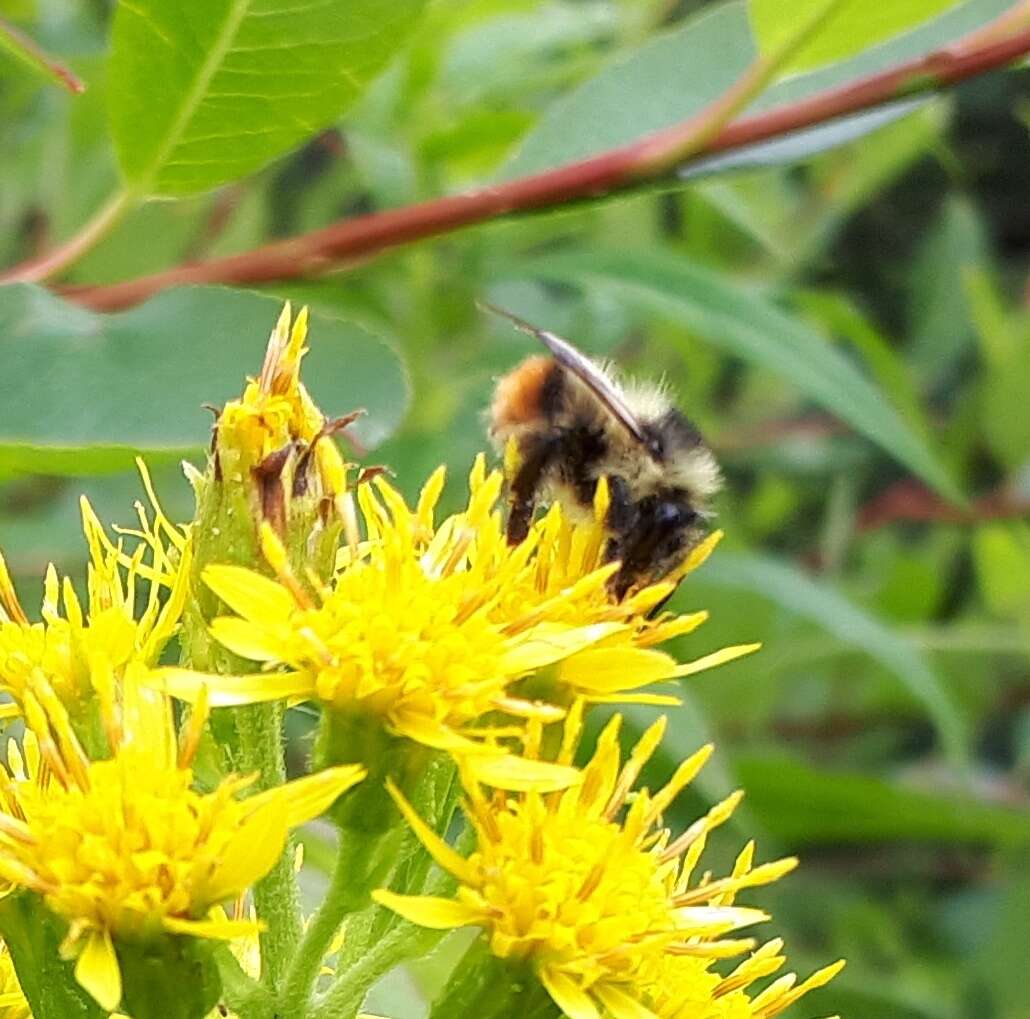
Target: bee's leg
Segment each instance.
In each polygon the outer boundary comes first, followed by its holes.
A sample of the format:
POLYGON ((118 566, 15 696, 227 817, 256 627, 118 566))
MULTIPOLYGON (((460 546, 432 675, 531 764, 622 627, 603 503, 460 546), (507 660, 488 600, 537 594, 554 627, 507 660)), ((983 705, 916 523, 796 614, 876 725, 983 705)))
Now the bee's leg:
POLYGON ((605 523, 610 534, 605 550, 605 561, 623 560, 623 567, 609 580, 609 588, 616 598, 620 599, 625 595, 633 580, 632 569, 625 561, 628 551, 628 541, 638 529, 640 514, 638 506, 633 502, 628 485, 624 479, 611 474, 607 479, 609 488, 610 503, 605 523))
POLYGON ((631 498, 628 486, 624 479, 616 475, 608 475, 607 479, 609 494, 609 506, 605 522, 610 535, 605 550, 605 561, 610 562, 622 558, 625 548, 625 537, 633 533, 638 513, 637 509, 631 498))
POLYGON ((522 463, 510 481, 510 507, 505 536, 510 546, 518 545, 527 537, 535 509, 539 489, 545 474, 559 451, 561 440, 553 436, 547 436, 524 442, 521 451, 522 463))

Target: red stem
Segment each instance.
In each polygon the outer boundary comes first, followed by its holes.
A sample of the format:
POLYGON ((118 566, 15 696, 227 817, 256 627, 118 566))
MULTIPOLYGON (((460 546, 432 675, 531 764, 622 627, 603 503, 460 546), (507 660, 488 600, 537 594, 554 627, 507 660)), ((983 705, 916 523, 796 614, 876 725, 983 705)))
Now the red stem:
POLYGON ((947 522, 973 525, 995 520, 1030 518, 1030 499, 1022 498, 1008 488, 1003 487, 976 499, 968 510, 945 501, 917 481, 903 478, 860 508, 856 521, 856 530, 862 534, 899 521, 916 522, 947 522))
MULTIPOLYGON (((640 183, 642 167, 647 177, 659 178, 672 168, 654 157, 656 153, 673 152, 698 124, 698 117, 596 156, 524 178, 426 202, 349 219, 240 254, 187 265, 111 285, 67 287, 61 291, 75 302, 104 311, 131 306, 170 286, 200 283, 251 284, 302 277, 364 261, 387 249, 514 213, 562 206, 579 199, 605 196, 640 183)), ((999 30, 1015 21, 1011 9, 998 21, 945 48, 785 106, 733 120, 678 165, 686 165, 708 155, 746 146, 921 92, 944 87, 1007 64, 1030 52, 1030 26, 999 39, 999 30)))

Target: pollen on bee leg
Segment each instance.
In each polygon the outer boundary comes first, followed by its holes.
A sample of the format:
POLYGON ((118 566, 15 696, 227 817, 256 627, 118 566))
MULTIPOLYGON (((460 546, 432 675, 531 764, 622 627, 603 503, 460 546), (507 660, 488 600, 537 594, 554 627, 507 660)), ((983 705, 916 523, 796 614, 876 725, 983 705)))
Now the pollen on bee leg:
POLYGON ((602 475, 598 480, 595 489, 593 503, 594 521, 602 526, 607 519, 611 501, 610 487, 606 476, 602 475))
POLYGON ((518 471, 521 466, 523 458, 516 440, 513 436, 506 442, 504 450, 503 467, 503 472, 506 478, 512 478, 518 471))

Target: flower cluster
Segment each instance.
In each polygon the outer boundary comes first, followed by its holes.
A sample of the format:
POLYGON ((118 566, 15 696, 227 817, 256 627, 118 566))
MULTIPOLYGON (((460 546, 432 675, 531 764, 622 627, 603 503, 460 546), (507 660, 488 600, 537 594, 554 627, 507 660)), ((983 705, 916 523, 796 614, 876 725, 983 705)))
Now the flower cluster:
MULTIPOLYGON (((480 961, 533 977, 511 983, 508 1015, 524 1015, 524 994, 542 995, 548 1014, 576 1019, 770 1019, 837 973, 839 962, 798 983, 792 973, 754 989, 785 964, 778 938, 761 943, 738 933, 769 918, 735 897, 788 874, 794 858, 758 864, 750 842, 725 878, 697 872, 709 834, 731 816, 741 794, 734 794, 676 835, 664 819, 712 752, 702 747, 653 795, 637 781, 661 742, 667 720, 655 721, 623 761, 619 715, 606 725, 584 766, 584 717, 599 703, 676 704, 672 683, 756 650, 754 643, 721 648, 684 664, 658 645, 695 631, 707 615, 661 611, 680 581, 711 553, 717 534, 692 551, 673 575, 615 598, 609 586, 617 564, 605 562, 608 489, 598 484, 592 520, 573 520, 554 504, 513 547, 504 534, 504 474, 475 459, 464 508, 442 516, 443 469, 430 476, 414 507, 376 470, 351 478, 331 435, 351 418, 326 419, 299 381, 308 317, 285 310, 272 334, 262 372, 220 414, 207 472, 192 471, 199 511, 188 528, 166 520, 141 465, 151 508, 137 507, 138 527, 109 536, 86 501, 81 506, 89 555, 86 600, 49 568, 39 623, 29 620, 0 557, 0 689, 9 699, 0 714, 25 726, 0 767, 0 933, 0 1017, 51 1019, 121 1010, 137 1019, 164 1017, 174 988, 176 1017, 355 1014, 373 979, 429 942, 400 916, 428 930, 481 927, 480 961), (324 901, 310 919, 300 916, 292 829, 328 813, 338 826, 338 861, 324 901), (320 748, 306 774, 287 782, 282 739, 283 711, 303 701, 318 707, 320 748), (445 840, 462 794, 467 848, 445 840), (456 897, 441 897, 432 860, 458 881, 456 897)), ((479 1006, 464 999, 457 1012, 473 1015, 479 1006)), ((477 986, 457 971, 455 987, 477 986)))
MULTIPOLYGON (((171 667, 154 674, 167 692, 192 700, 207 688, 215 705, 236 705, 291 697, 320 701, 328 711, 356 712, 380 719, 395 733, 470 761, 493 782, 516 788, 535 780, 565 782, 570 771, 501 752, 499 741, 523 736, 519 727, 483 724, 492 712, 523 721, 555 722, 577 695, 594 702, 679 703, 673 695, 639 691, 641 687, 686 676, 756 650, 755 644, 728 647, 684 665, 651 645, 696 629, 706 614, 649 616, 676 586, 671 580, 652 585, 619 602, 607 593, 613 566, 602 561, 604 489, 593 522, 575 526, 556 505, 517 548, 508 545, 498 504, 504 480, 499 472, 487 473, 481 456, 472 468, 468 507, 436 524, 434 513, 445 483, 442 469, 431 476, 413 510, 382 476, 358 490, 366 540, 341 550, 332 584, 303 583, 290 570, 284 550, 269 526, 263 530, 264 554, 278 576, 273 580, 252 569, 226 565, 207 566, 202 580, 237 615, 216 617, 209 628, 215 639, 237 655, 264 664, 265 671, 243 675, 210 675, 171 667), (520 697, 519 682, 529 676, 548 699, 520 697)), ((684 572, 703 561, 714 542, 709 542, 684 563, 684 572)))

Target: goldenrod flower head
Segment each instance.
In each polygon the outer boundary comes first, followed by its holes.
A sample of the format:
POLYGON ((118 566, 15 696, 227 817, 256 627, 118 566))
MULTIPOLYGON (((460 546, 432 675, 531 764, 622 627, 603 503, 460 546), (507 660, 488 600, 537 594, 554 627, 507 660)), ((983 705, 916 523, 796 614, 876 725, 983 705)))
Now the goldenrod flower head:
MULTIPOLYGON (((681 765, 668 784, 654 795, 643 789, 631 795, 637 776, 660 742, 666 723, 662 718, 647 731, 620 769, 618 716, 605 729, 579 786, 548 795, 489 793, 466 773, 467 812, 478 836, 477 848, 466 861, 424 823, 394 788, 390 791, 434 859, 460 881, 456 900, 376 891, 375 899, 415 923, 438 929, 481 925, 496 957, 528 961, 553 999, 570 1019, 625 1019, 769 1016, 777 1011, 739 994, 727 1011, 720 1000, 738 986, 710 970, 712 962, 753 950, 755 942, 730 936, 739 929, 769 918, 761 911, 732 904, 737 891, 780 879, 797 864, 793 858, 755 866, 753 843, 743 850, 729 878, 692 880, 709 831, 729 818, 741 795, 732 795, 674 839, 661 823, 662 815, 711 754, 711 746, 703 748, 681 765)), ((579 734, 581 702, 570 713, 559 761, 569 762, 579 734)), ((752 978, 768 971, 754 964, 741 972, 752 978)))
POLYGON ((117 682, 130 664, 153 665, 178 626, 186 595, 190 553, 188 532, 171 524, 160 509, 143 462, 137 462, 152 508, 153 522, 140 502, 136 504, 140 527, 120 533, 137 541, 131 554, 109 537, 86 498, 81 499, 83 529, 90 555, 87 571, 88 600, 84 610, 69 578, 59 580, 53 565, 47 569, 40 622, 31 623, 17 598, 4 561, 0 555, 0 689, 14 699, 6 713, 24 712, 27 700, 38 700, 37 688, 42 680, 73 710, 96 693, 103 704, 116 697, 117 682), (143 610, 137 616, 137 594, 143 582, 149 584, 143 610))
POLYGON ((195 792, 190 764, 208 714, 203 702, 196 707, 178 746, 168 698, 139 684, 141 670, 131 670, 125 677, 117 726, 107 720, 114 755, 108 760, 89 760, 77 741, 59 701, 48 699, 26 736, 24 757, 11 741, 6 786, 7 808, 0 816, 0 877, 39 894, 48 908, 71 925, 62 951, 77 959, 76 977, 103 1007, 113 1011, 121 1000, 121 979, 113 942, 120 938, 143 940, 168 932, 206 938, 235 938, 255 930, 252 921, 227 919, 211 910, 224 900, 236 897, 271 868, 282 852, 289 829, 322 812, 364 773, 357 767, 332 768, 245 799, 237 798, 256 776, 226 778, 212 793, 195 792), (35 780, 41 762, 53 778, 45 784, 35 780))
POLYGON ((304 307, 291 324, 291 305, 287 302, 270 337, 261 374, 248 380, 241 399, 228 402, 220 413, 216 425, 215 453, 220 471, 238 481, 249 482, 253 471, 259 473, 266 464, 274 474, 269 483, 305 488, 310 476, 320 484, 319 493, 335 499, 346 491, 346 465, 333 441, 319 441, 349 424, 355 415, 328 422, 300 381, 300 367, 306 348, 308 309, 304 307))
MULTIPOLYGON (((379 717, 393 732, 427 746, 455 753, 495 756, 502 752, 492 738, 512 728, 480 730, 478 722, 494 711, 551 722, 564 713, 550 704, 529 703, 510 695, 510 686, 518 679, 593 644, 614 632, 619 624, 555 622, 533 605, 528 619, 497 611, 508 581, 526 567, 530 548, 511 549, 505 542, 496 507, 502 486, 499 473, 487 477, 479 460, 467 509, 435 526, 434 512, 444 481, 442 469, 430 478, 414 511, 381 476, 358 490, 367 541, 344 550, 333 586, 326 588, 307 578, 315 596, 289 571, 284 550, 268 527, 263 532, 264 552, 280 579, 273 580, 241 567, 218 565, 205 569, 203 580, 238 615, 214 619, 210 633, 234 653, 270 666, 287 665, 293 672, 242 676, 199 675, 176 669, 161 670, 157 677, 170 693, 192 699, 203 684, 209 687, 213 704, 234 704, 285 697, 316 699, 332 710, 379 717)), ((554 772, 553 766, 532 766, 507 758, 524 780, 532 772, 554 772)), ((575 775, 565 767, 559 773, 566 781, 575 775)))
POLYGON ((609 492, 605 478, 597 485, 592 518, 572 519, 557 502, 533 525, 522 547, 530 552, 520 573, 506 573, 495 611, 496 618, 527 619, 539 617, 575 625, 603 624, 611 628, 610 634, 595 646, 560 661, 555 677, 568 700, 577 695, 595 703, 679 704, 675 696, 651 692, 640 692, 641 688, 690 676, 753 652, 761 645, 755 643, 725 647, 688 663, 678 663, 669 654, 655 649, 658 644, 692 632, 709 617, 705 611, 686 614, 656 613, 686 576, 705 562, 722 537, 717 531, 688 553, 677 570, 663 580, 634 590, 621 600, 613 597, 608 586, 619 565, 605 561, 609 492))
POLYGON ((0 940, 0 1019, 32 1019, 30 1009, 23 993, 14 968, 10 953, 5 943, 0 940))

